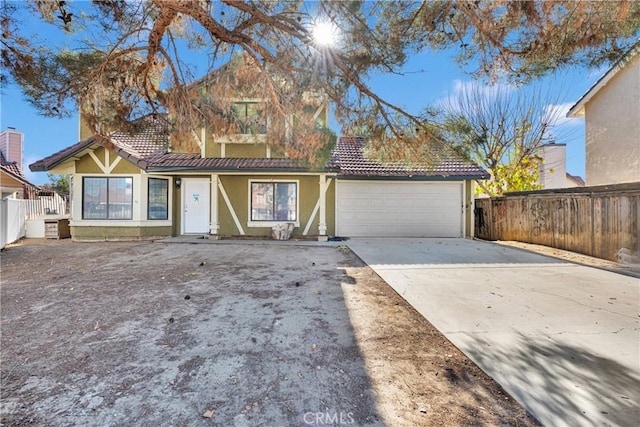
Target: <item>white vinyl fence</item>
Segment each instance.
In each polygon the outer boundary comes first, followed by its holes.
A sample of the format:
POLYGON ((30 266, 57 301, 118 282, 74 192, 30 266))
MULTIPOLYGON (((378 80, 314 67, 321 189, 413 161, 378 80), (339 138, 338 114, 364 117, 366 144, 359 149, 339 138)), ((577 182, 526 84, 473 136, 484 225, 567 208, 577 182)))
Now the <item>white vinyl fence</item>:
POLYGON ((0 201, 0 249, 3 249, 6 245, 14 242, 25 236, 26 230, 26 201, 17 199, 4 199, 0 201))
POLYGON ((47 215, 68 215, 68 206, 67 197, 54 194, 54 196, 40 196, 36 199, 25 200, 26 204, 26 219, 28 220, 38 218, 47 215))

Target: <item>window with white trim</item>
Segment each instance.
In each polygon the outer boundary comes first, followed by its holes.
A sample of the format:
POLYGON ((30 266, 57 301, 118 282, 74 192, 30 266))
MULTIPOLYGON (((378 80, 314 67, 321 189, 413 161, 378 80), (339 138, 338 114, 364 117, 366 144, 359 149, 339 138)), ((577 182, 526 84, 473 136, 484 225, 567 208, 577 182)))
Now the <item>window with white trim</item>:
POLYGON ((147 215, 149 220, 168 220, 168 187, 169 189, 168 179, 156 178, 148 178, 148 210, 147 215))
POLYGON ((132 219, 133 207, 132 177, 83 177, 83 188, 82 219, 127 220, 132 219))
POLYGON ((253 222, 264 221, 298 221, 298 215, 297 182, 251 182, 251 216, 250 220, 253 222))
POLYGON ((263 115, 263 113, 260 108, 260 104, 256 102, 234 102, 233 107, 233 113, 237 121, 239 127, 238 134, 262 135, 266 134, 266 119, 263 115))

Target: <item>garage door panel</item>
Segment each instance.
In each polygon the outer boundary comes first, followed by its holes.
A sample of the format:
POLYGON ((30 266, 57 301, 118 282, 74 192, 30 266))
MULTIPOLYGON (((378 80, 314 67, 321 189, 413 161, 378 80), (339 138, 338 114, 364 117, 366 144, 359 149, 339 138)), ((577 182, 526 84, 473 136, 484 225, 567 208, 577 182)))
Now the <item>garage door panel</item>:
POLYGON ((338 181, 337 202, 337 233, 343 236, 360 237, 387 236, 410 237, 460 237, 462 228, 462 184, 458 182, 432 183, 425 182, 338 181))

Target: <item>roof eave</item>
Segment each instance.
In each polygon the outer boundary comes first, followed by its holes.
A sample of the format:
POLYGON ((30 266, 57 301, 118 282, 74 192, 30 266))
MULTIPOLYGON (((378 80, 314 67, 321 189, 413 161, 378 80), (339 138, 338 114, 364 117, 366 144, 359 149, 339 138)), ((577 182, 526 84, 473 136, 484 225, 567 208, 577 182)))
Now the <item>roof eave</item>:
MULTIPOLYGON (((50 170, 76 155, 80 152, 86 149, 95 143, 98 144, 98 143, 93 136, 92 136, 76 144, 78 147, 74 150, 50 162, 46 160, 56 156, 56 153, 43 159, 37 161, 29 165, 29 169, 33 172, 41 172, 50 170)), ((68 146, 66 149, 61 150, 61 152, 69 148, 68 146)))
MULTIPOLYGON (((104 147, 104 143, 102 143, 93 136, 92 136, 76 144, 77 148, 50 162, 46 161, 48 159, 57 155, 53 155, 35 162, 29 165, 29 169, 33 172, 42 172, 51 170, 57 166, 74 157, 83 151, 95 144, 104 147)), ((139 167, 144 170, 148 167, 148 163, 145 160, 130 153, 125 150, 112 141, 113 149, 117 155, 139 167)))
POLYGON ((186 172, 195 173, 230 172, 255 173, 281 173, 285 174, 296 173, 328 173, 335 172, 335 170, 329 169, 290 168, 254 168, 220 167, 200 168, 176 166, 176 167, 165 166, 165 167, 150 166, 146 168, 147 172, 160 173, 182 173, 186 172))
POLYGON ((606 86, 611 79, 621 70, 625 67, 627 63, 633 59, 640 51, 640 40, 638 40, 634 46, 624 55, 613 64, 577 101, 567 112, 566 117, 573 118, 584 117, 585 113, 585 106, 602 88, 606 86))
POLYGON ((360 179, 365 180, 399 180, 422 181, 454 181, 477 180, 485 180, 490 178, 490 175, 366 175, 342 174, 338 173, 337 178, 339 179, 352 180, 356 180, 360 179))
POLYGON ((19 175, 18 175, 11 171, 7 169, 3 168, 0 169, 3 173, 5 173, 23 185, 31 186, 36 188, 40 188, 34 184, 30 182, 25 178, 19 175))

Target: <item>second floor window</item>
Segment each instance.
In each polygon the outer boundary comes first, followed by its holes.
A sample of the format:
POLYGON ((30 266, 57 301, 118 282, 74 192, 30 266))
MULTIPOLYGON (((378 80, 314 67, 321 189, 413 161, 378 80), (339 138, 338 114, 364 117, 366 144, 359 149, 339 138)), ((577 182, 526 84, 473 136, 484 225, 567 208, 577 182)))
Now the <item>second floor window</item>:
POLYGON ((235 116, 239 127, 238 134, 252 134, 257 135, 266 134, 266 119, 263 115, 259 104, 255 102, 236 102, 233 106, 234 117, 235 116))

